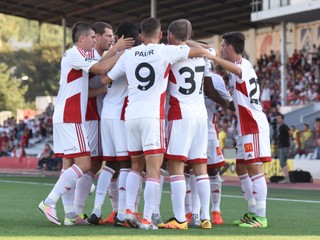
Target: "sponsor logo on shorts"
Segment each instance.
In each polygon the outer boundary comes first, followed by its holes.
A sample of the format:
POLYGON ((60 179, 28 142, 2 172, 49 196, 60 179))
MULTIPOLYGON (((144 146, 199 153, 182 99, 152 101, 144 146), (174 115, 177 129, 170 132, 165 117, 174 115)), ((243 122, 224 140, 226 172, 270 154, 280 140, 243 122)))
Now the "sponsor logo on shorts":
POLYGON ((253 147, 252 143, 246 143, 245 145, 244 143, 244 148, 245 152, 252 152, 253 151, 253 147))
POLYGON ((74 152, 78 149, 74 146, 73 147, 65 149, 64 148, 64 152, 74 152))
POLYGON ((149 143, 144 145, 144 147, 157 146, 157 147, 161 145, 157 142, 154 143, 149 143))
POLYGON ((216 147, 217 154, 220 156, 221 154, 222 156, 222 153, 220 147, 216 147))
POLYGON ((117 154, 128 154, 128 151, 122 150, 120 151, 116 151, 117 154))
POLYGON ((254 157, 249 153, 247 156, 247 159, 254 157))

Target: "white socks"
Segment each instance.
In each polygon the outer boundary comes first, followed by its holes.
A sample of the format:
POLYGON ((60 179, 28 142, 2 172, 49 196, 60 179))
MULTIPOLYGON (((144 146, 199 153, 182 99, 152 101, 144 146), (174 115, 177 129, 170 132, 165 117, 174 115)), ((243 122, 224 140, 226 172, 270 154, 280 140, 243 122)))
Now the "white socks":
POLYGON ((256 213, 256 204, 255 199, 253 195, 252 184, 252 182, 248 174, 243 174, 245 175, 240 175, 239 177, 241 184, 241 188, 244 195, 245 200, 247 200, 248 204, 248 212, 252 213, 256 213))
POLYGON ((211 203, 212 205, 211 212, 216 211, 220 212, 221 193, 221 178, 219 174, 219 172, 217 175, 209 177, 211 193, 211 203))
POLYGON ((98 218, 101 217, 101 209, 105 199, 110 182, 115 172, 114 170, 106 166, 105 165, 99 176, 96 189, 96 193, 95 197, 94 208, 93 212, 98 218))
POLYGON ((263 173, 259 174, 258 174, 251 177, 252 183, 253 195, 255 199, 256 203, 256 215, 260 217, 266 217, 266 206, 267 190, 267 186, 265 178, 263 173))
POLYGON ((185 176, 183 175, 171 175, 170 178, 171 193, 172 205, 174 216, 179 222, 184 222, 186 221, 185 210, 185 205, 186 185, 185 176))

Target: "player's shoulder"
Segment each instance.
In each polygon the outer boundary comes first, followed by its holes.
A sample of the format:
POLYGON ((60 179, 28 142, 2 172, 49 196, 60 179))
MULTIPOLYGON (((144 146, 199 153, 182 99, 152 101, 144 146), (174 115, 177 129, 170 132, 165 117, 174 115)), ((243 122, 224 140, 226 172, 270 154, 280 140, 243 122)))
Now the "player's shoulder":
POLYGON ((87 53, 82 49, 77 47, 78 46, 73 46, 73 47, 69 49, 65 52, 64 57, 69 58, 85 58, 87 57, 87 53))
POLYGON ((251 63, 248 59, 244 58, 242 58, 240 59, 235 63, 243 66, 244 66, 248 68, 253 68, 252 64, 251 63))

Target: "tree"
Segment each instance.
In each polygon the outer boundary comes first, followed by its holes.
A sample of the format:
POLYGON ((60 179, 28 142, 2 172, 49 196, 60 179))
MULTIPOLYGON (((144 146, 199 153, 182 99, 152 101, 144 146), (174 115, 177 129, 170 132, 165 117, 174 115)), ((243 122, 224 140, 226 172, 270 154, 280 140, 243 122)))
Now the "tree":
POLYGON ((23 86, 21 79, 16 78, 11 76, 11 69, 4 63, 0 63, 0 111, 4 111, 6 110, 11 111, 15 113, 17 109, 22 108, 20 109, 26 108, 31 106, 30 103, 26 103, 24 99, 24 95, 27 91, 28 90, 28 86, 23 86))
MULTIPOLYGON (((3 62, 12 70, 11 75, 20 78, 23 76, 28 76, 28 81, 21 82, 21 86, 28 86, 27 90, 23 98, 28 102, 34 101, 36 96, 52 96, 57 95, 59 86, 60 64, 62 53, 62 36, 63 34, 61 26, 46 23, 40 24, 36 21, 2 14, 0 14, 0 63, 3 62), (25 42, 32 43, 30 48, 21 48, 15 51, 14 51, 9 42, 13 40, 18 43, 25 42)), ((70 29, 67 29, 67 44, 71 43, 70 35, 71 37, 70 29)))

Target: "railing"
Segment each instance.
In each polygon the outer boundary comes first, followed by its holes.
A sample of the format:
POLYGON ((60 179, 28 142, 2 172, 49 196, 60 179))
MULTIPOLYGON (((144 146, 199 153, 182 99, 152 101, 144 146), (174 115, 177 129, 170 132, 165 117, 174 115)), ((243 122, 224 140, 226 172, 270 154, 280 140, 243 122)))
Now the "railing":
POLYGON ((251 4, 252 8, 252 12, 256 12, 264 10, 268 10, 277 8, 290 5, 290 0, 256 0, 252 0, 251 4))

